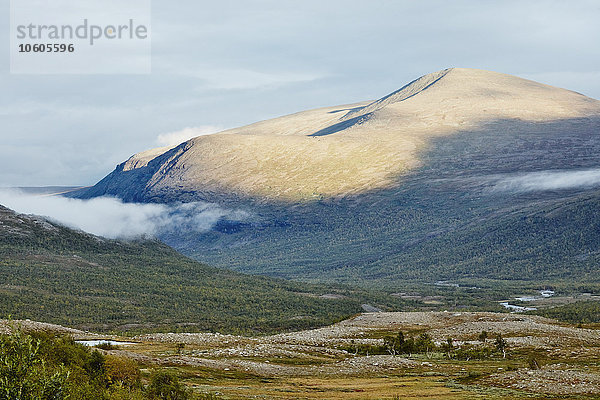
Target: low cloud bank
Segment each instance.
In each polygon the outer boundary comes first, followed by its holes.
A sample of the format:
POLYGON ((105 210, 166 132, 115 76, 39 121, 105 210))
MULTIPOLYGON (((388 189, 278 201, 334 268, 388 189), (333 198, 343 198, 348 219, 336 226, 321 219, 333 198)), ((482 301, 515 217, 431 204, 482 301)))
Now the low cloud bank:
POLYGON ((133 238, 145 236, 154 236, 176 230, 180 230, 192 232, 204 232, 209 230, 221 219, 226 219, 232 221, 246 221, 250 216, 247 212, 240 210, 226 210, 213 203, 196 202, 171 205, 159 204, 124 203, 119 199, 111 197, 101 197, 88 200, 73 199, 57 196, 41 196, 27 195, 21 192, 12 190, 2 190, 0 194, 0 204, 12 209, 20 213, 40 215, 69 227, 108 238, 133 238))
POLYGON ((495 182, 492 187, 494 191, 509 191, 518 192, 541 191, 573 189, 600 186, 600 169, 589 169, 591 170, 568 171, 562 171, 558 170, 552 171, 543 171, 523 174, 510 177, 504 177, 495 182))

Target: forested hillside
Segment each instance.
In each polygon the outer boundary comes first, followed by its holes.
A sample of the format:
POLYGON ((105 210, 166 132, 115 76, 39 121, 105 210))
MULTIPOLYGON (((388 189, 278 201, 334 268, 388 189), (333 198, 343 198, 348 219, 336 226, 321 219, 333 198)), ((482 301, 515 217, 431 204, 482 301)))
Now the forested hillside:
POLYGON ((30 319, 96 330, 122 330, 137 331, 180 330, 193 331, 200 330, 266 332, 327 324, 360 311, 360 298, 320 298, 328 289, 266 278, 250 276, 209 267, 185 257, 158 241, 144 240, 129 242, 109 240, 72 230, 36 217, 18 215, 5 208, 0 208, 0 316, 24 319, 30 319))

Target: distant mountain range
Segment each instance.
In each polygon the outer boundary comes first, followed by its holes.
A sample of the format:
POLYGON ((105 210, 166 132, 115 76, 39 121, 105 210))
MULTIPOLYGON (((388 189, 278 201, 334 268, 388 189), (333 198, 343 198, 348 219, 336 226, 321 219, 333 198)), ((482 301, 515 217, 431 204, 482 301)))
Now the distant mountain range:
POLYGON ((257 218, 245 222, 223 221, 211 231, 203 234, 182 231, 163 235, 161 239, 188 255, 217 266, 266 275, 312 280, 394 285, 399 281, 474 278, 539 280, 544 279, 598 280, 597 267, 600 256, 600 233, 598 225, 600 173, 600 102, 578 93, 495 72, 454 68, 423 76, 379 100, 307 111, 189 140, 173 148, 156 149, 134 155, 95 186, 76 192, 82 198, 112 195, 133 202, 183 202, 199 200, 245 208, 257 218))

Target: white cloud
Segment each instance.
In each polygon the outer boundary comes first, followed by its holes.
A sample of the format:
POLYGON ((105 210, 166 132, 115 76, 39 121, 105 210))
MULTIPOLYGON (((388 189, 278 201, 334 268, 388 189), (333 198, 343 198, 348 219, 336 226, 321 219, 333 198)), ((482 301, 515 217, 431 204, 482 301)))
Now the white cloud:
POLYGON ((158 145, 163 146, 174 146, 182 143, 192 138, 203 135, 207 135, 215 133, 223 130, 221 126, 203 125, 205 126, 191 127, 187 127, 181 130, 176 131, 158 135, 156 141, 158 145))
POLYGON ((513 191, 518 192, 541 191, 556 190, 573 189, 600 186, 600 169, 589 169, 591 170, 567 171, 557 170, 536 172, 528 173, 510 177, 505 177, 497 181, 493 186, 493 191, 513 191))
POLYGON ((221 219, 240 221, 248 219, 250 215, 243 210, 226 210, 213 203, 196 202, 172 205, 156 204, 123 203, 120 199, 109 197, 101 197, 88 200, 73 199, 57 196, 42 196, 28 195, 12 190, 2 190, 0 194, 0 204, 12 209, 20 213, 40 215, 69 227, 108 238, 132 238, 144 236, 154 236, 174 230, 194 232, 204 232, 209 230, 221 219))

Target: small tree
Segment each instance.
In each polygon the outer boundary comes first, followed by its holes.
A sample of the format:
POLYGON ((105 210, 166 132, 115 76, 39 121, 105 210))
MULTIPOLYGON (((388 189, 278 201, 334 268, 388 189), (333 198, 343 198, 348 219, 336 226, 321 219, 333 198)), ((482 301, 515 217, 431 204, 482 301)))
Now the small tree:
POLYGON ((404 335, 402 331, 399 331, 397 336, 396 339, 398 345, 401 346, 404 344, 405 340, 405 339, 404 335))
POLYGON ((436 346, 433 340, 430 335, 426 333, 421 333, 415 342, 416 350, 421 353, 426 353, 428 356, 430 352, 436 348, 436 346))
POLYGON ((485 344, 488 337, 488 335, 487 331, 484 330, 479 334, 478 339, 479 341, 485 344))
POLYGON ((401 347, 401 349, 402 353, 409 354, 409 356, 413 354, 411 353, 418 352, 418 349, 416 348, 415 339, 411 337, 407 339, 406 339, 401 347))
POLYGON ((390 354, 395 356, 396 354, 401 352, 405 341, 404 335, 401 331, 395 336, 388 336, 384 338, 384 345, 386 349, 390 354))
POLYGON ((353 347, 354 351, 354 352, 355 357, 358 353, 359 349, 358 343, 357 345, 354 339, 352 339, 351 342, 351 346, 353 347))
POLYGON ((442 345, 442 350, 446 352, 448 358, 451 358, 451 354, 454 348, 453 339, 450 337, 448 337, 446 341, 447 342, 442 345))
POLYGON ((496 337, 495 342, 495 346, 498 351, 502 352, 503 356, 503 358, 506 358, 506 351, 508 344, 506 340, 499 334, 496 337))

